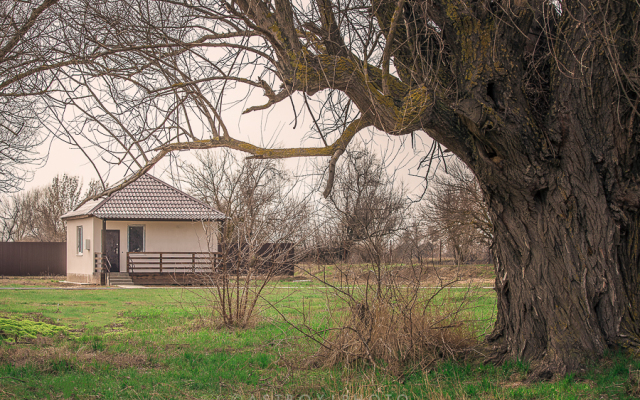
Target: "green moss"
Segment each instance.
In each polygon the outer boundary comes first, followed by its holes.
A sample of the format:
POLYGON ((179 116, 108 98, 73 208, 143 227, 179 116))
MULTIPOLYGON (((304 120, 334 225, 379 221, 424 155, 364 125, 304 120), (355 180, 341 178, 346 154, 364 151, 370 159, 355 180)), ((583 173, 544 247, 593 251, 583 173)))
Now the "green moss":
POLYGON ((0 318, 0 340, 7 342, 13 342, 20 338, 27 338, 34 339, 38 336, 53 336, 59 333, 68 334, 69 330, 67 327, 50 324, 45 322, 41 322, 23 319, 0 318))
POLYGON ((425 86, 421 86, 411 90, 404 99, 403 106, 402 108, 396 111, 396 130, 401 130, 405 127, 414 123, 422 116, 425 111, 433 105, 433 97, 425 86))

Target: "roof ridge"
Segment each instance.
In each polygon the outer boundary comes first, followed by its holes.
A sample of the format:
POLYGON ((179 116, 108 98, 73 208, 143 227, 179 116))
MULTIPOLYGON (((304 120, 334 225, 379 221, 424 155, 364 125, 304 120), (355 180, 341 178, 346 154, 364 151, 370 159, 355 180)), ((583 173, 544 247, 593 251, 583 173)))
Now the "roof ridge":
POLYGON ((113 194, 113 193, 104 198, 95 206, 89 211, 88 212, 87 214, 91 214, 93 213, 103 205, 106 201, 110 199, 113 194))

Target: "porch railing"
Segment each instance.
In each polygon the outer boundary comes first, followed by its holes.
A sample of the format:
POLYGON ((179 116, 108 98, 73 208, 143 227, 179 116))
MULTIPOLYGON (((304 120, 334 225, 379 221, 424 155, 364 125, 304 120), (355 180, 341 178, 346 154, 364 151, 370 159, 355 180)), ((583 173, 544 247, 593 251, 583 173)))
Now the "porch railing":
POLYGON ((127 273, 202 273, 215 271, 221 259, 221 254, 214 252, 127 252, 127 273))
POLYGON ((106 255, 105 254, 96 252, 95 254, 94 252, 94 272, 99 273, 106 272, 106 273, 110 272, 111 266, 109 261, 106 255))

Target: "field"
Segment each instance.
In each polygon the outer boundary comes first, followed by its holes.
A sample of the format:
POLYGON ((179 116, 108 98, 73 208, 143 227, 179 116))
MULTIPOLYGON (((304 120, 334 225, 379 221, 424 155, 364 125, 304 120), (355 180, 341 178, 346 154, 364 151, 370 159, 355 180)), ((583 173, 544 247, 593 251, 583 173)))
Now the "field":
MULTIPOLYGON (((483 363, 484 348, 481 344, 457 359, 442 359, 424 368, 415 368, 399 377, 386 373, 363 362, 321 367, 309 362, 321 346, 306 338, 299 328, 304 319, 307 326, 322 326, 327 303, 331 298, 331 289, 312 281, 271 282, 258 316, 248 329, 221 328, 211 316, 209 289, 199 288, 98 289, 94 290, 54 289, 48 285, 56 279, 3 280, 0 297, 0 398, 31 399, 283 399, 473 399, 536 399, 540 398, 593 399, 636 398, 640 393, 640 361, 614 352, 598 365, 592 366, 579 375, 570 375, 547 382, 529 383, 527 379, 528 365, 519 361, 497 366, 483 363), (301 315, 302 304, 308 312, 301 315)), ((472 288, 474 280, 466 280, 464 285, 446 290, 438 295, 442 302, 453 303, 468 299, 478 339, 489 329, 495 304, 492 289, 472 288)))

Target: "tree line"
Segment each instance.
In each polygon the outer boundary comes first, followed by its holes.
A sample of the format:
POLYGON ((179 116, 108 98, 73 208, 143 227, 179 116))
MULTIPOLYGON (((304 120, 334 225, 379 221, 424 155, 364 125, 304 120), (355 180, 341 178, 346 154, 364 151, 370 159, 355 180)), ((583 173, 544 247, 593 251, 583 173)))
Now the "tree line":
MULTIPOLYGON (((405 188, 393 179, 381 158, 364 146, 348 150, 341 161, 331 195, 311 212, 311 198, 299 189, 305 182, 275 160, 247 160, 230 151, 208 152, 198 156, 195 162, 182 164, 177 185, 183 185, 189 193, 229 216, 218 241, 248 244, 256 250, 265 243, 295 242, 309 259, 320 262, 387 262, 414 259, 421 263, 442 261, 443 255, 447 263, 490 262, 491 227, 478 183, 470 172, 457 160, 451 158, 446 171, 434 177, 424 198, 419 201, 413 200, 405 188), (385 254, 385 260, 373 260, 381 254, 385 254)), ((0 199, 0 241, 66 241, 66 229, 59 216, 76 208, 85 198, 101 193, 100 183, 92 179, 85 191, 80 178, 63 174, 45 186, 5 196, 0 199)), ((316 167, 316 177, 325 173, 322 167, 316 167)))
POLYGON ((83 200, 87 197, 99 193, 102 189, 97 181, 91 181, 85 191, 81 178, 64 174, 54 177, 50 184, 40 187, 0 197, 0 241, 9 242, 27 241, 50 242, 66 242, 66 224, 59 218, 64 214, 74 209, 83 200))

